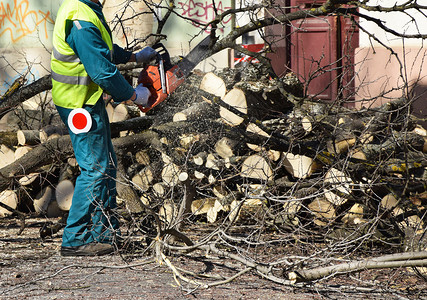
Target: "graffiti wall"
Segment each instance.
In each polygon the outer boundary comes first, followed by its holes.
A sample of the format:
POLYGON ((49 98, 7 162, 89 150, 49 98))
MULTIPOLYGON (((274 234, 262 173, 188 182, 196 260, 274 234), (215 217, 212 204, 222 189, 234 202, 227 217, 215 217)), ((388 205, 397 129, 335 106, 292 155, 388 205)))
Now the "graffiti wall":
POLYGON ((10 0, 0 0, 0 94, 3 94, 14 81, 21 76, 25 76, 28 82, 35 80, 47 73, 49 68, 50 60, 51 37, 53 30, 55 14, 59 7, 60 1, 11 0, 10 0))
POLYGON ((55 1, 45 1, 42 4, 41 1, 21 0, 4 0, 0 2, 0 47, 15 46, 27 46, 32 47, 36 43, 49 43, 49 38, 53 28, 52 6, 55 1))
MULTIPOLYGON (((61 0, 0 0, 0 95, 4 94, 13 82, 24 75, 28 83, 34 81, 50 72, 50 58, 51 40, 56 14, 62 2, 61 0)), ((172 15, 162 32, 168 37, 164 43, 172 55, 186 55, 191 48, 210 32, 210 28, 204 28, 205 24, 215 18, 216 13, 220 14, 231 7, 231 0, 215 0, 215 4, 210 0, 177 0, 176 5, 176 12, 185 19, 172 15)), ((104 11, 107 21, 111 21, 115 42, 123 47, 137 44, 142 46, 151 41, 144 38, 157 28, 156 20, 141 1, 136 1, 130 4, 126 1, 103 0, 104 11), (117 23, 118 16, 123 20, 117 23), (122 34, 126 32, 126 37, 122 34), (133 18, 136 14, 137 18, 133 18)), ((224 51, 205 63, 201 68, 207 70, 216 67, 228 66, 229 60, 228 52, 224 51)), ((226 17, 216 34, 227 34, 232 20, 226 17)), ((159 17, 163 11, 158 8, 159 17)), ((159 5, 167 5, 165 1, 159 5)))

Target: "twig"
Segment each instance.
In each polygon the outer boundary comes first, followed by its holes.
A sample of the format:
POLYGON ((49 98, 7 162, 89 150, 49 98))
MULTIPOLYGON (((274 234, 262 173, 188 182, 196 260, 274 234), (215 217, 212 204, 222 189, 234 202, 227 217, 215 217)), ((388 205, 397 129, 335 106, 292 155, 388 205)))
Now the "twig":
POLYGON ((293 283, 300 282, 312 281, 334 275, 356 272, 364 270, 390 268, 413 267, 420 267, 427 266, 427 251, 423 251, 421 252, 413 252, 394 254, 363 261, 354 261, 346 263, 324 267, 320 267, 307 270, 299 270, 289 273, 288 276, 293 283))
POLYGON ((18 235, 20 235, 23 231, 25 228, 25 214, 5 204, 1 202, 0 203, 0 207, 1 207, 11 212, 16 214, 19 218, 20 222, 20 228, 17 234, 18 235))

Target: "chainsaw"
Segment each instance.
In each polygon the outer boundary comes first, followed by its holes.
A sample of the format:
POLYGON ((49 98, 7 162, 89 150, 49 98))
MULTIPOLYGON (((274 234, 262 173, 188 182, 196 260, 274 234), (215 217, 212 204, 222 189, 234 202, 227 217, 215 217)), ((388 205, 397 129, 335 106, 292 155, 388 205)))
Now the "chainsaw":
POLYGON ((151 94, 148 100, 147 106, 137 105, 142 112, 147 112, 162 102, 184 82, 185 78, 189 75, 196 65, 206 58, 209 49, 209 45, 211 40, 210 35, 201 41, 197 46, 192 49, 188 55, 183 58, 176 64, 172 65, 169 54, 164 45, 160 43, 153 46, 157 53, 156 64, 154 65, 150 65, 139 73, 138 84, 142 84, 150 90, 151 94))

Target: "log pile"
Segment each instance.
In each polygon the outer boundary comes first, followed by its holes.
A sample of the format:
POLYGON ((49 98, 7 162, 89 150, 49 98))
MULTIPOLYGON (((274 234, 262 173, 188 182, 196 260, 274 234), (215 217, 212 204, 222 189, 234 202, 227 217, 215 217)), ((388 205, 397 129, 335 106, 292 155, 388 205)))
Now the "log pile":
MULTIPOLYGON (((295 91, 295 87, 287 85, 286 80, 273 80, 253 68, 229 69, 214 73, 195 73, 163 104, 141 117, 133 108, 122 104, 110 109, 115 148, 119 158, 118 173, 118 197, 131 212, 151 211, 157 213, 161 220, 170 225, 184 217, 188 220, 203 220, 210 223, 221 222, 265 223, 283 230, 326 230, 333 233, 327 237, 334 240, 342 237, 345 228, 357 227, 366 230, 375 226, 385 239, 405 236, 408 227, 422 230, 425 225, 427 194, 427 133, 409 116, 406 99, 398 99, 375 109, 352 110, 335 105, 306 100, 295 102, 288 91, 295 91)), ((4 195, 14 194, 10 200, 1 201, 10 206, 48 214, 50 206, 56 204, 50 211, 68 209, 75 179, 78 174, 78 166, 71 162, 72 150, 68 137, 61 128, 47 131, 43 136, 34 129, 19 130, 15 138, 9 131, 0 136, 1 144, 0 189, 4 195), (22 181, 32 177, 38 183, 27 189, 22 181), (29 197, 21 198, 23 189, 29 197)))
MULTIPOLYGON (((14 210, 34 213, 51 217, 61 216, 69 210, 76 178, 79 173, 79 167, 73 155, 67 130, 54 109, 39 111, 25 109, 19 107, 12 111, 9 111, 1 116, 0 123, 2 130, 0 134, 0 168, 8 175, 2 183, 6 184, 0 189, 0 202, 4 204, 0 209, 0 217, 10 216, 14 210), (21 166, 22 170, 14 172, 15 166, 21 166), (46 124, 46 120, 50 120, 50 124, 46 124)), ((134 125, 140 114, 138 109, 133 107, 127 107, 123 104, 113 106, 109 103, 106 108, 111 114, 111 120, 116 121, 112 127, 112 135, 118 136, 127 132, 130 127, 141 129, 152 123, 150 117, 148 117, 134 125), (135 120, 127 122, 122 122, 132 118, 135 120)))

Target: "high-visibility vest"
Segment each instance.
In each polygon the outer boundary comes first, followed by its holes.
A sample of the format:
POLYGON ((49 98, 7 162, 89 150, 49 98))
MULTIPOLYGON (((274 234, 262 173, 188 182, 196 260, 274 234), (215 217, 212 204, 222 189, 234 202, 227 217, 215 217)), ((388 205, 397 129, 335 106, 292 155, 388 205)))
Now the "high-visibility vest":
POLYGON ((106 28, 93 10, 87 5, 77 0, 65 0, 59 10, 57 16, 53 34, 53 47, 51 59, 52 93, 53 102, 60 107, 69 108, 79 108, 86 104, 93 105, 97 102, 103 92, 102 88, 96 84, 91 80, 79 58, 66 41, 66 30, 70 30, 73 21, 76 27, 80 26, 78 20, 90 22, 96 26, 100 31, 103 39, 108 46, 112 57, 113 49, 113 45, 110 30, 106 28))

